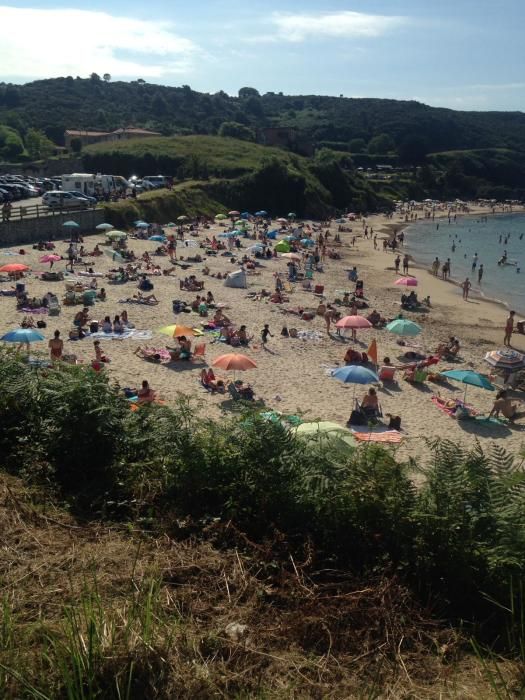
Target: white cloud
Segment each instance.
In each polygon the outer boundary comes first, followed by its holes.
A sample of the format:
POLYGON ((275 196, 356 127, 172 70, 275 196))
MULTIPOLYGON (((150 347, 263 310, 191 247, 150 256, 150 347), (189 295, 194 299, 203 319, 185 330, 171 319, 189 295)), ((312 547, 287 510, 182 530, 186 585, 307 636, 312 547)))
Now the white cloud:
POLYGON ((276 29, 279 39, 295 42, 322 37, 343 38, 375 38, 383 35, 407 23, 408 18, 400 16, 375 15, 351 11, 333 12, 335 13, 311 14, 273 13, 271 20, 276 29))
POLYGON ((199 47, 190 40, 173 33, 170 23, 113 16, 105 12, 73 9, 37 9, 0 6, 0 63, 2 75, 21 79, 72 75, 88 76, 92 71, 101 74, 108 72, 114 77, 131 78, 159 78, 166 75, 186 72, 191 68, 194 58, 199 52, 199 47))

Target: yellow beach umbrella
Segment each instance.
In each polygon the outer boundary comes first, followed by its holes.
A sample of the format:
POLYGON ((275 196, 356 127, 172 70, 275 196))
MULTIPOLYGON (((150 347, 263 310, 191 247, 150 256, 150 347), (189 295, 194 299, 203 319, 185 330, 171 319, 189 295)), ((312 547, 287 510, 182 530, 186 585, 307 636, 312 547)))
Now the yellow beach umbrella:
POLYGON ((197 329, 192 328, 187 326, 173 324, 164 327, 158 330, 158 332, 171 337, 192 336, 200 335, 203 333, 197 329))

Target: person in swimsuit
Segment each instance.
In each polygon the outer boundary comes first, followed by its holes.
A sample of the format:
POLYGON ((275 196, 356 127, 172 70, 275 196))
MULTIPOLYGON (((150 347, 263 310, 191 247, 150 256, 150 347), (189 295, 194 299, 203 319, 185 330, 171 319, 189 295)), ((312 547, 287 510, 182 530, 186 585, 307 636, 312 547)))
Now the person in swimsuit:
POLYGON ((511 342, 511 338, 514 328, 514 321, 515 311, 511 310, 509 314, 509 317, 507 318, 505 328, 504 345, 509 346, 511 342))
POLYGON ((62 356, 63 348, 63 341, 60 337, 60 331, 56 330, 54 333, 54 338, 50 339, 48 345, 50 352, 50 357, 52 361, 60 360, 62 356))

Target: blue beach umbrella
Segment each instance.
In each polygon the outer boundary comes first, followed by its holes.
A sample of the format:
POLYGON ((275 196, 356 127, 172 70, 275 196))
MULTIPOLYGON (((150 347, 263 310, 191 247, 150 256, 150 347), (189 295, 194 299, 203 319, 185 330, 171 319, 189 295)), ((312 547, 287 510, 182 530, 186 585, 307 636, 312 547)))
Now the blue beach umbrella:
POLYGON ((77 222, 70 220, 63 223, 62 226, 68 228, 79 228, 79 224, 77 222))
POLYGON ((416 336, 421 333, 422 329, 419 325, 409 320, 405 319, 396 319, 387 324, 386 329, 391 332, 397 335, 404 336, 416 336))
POLYGON ((307 246, 311 246, 315 245, 315 241, 311 239, 306 238, 301 240, 302 245, 307 246))
POLYGON ((248 218, 252 215, 248 212, 244 212, 240 215, 242 219, 250 219, 248 218))
POLYGON ((44 335, 33 329, 29 329, 19 328, 14 330, 10 331, 0 338, 3 342, 22 343, 28 343, 45 340, 44 335))
POLYGON ((148 238, 149 241, 161 242, 165 242, 166 240, 167 239, 163 236, 158 234, 154 235, 153 235, 148 238))
MULTIPOLYGON (((379 379, 376 373, 365 367, 358 365, 349 365, 338 368, 331 373, 331 377, 335 378, 344 383, 357 384, 364 385, 368 384, 379 383, 379 379)), ((355 385, 354 390, 353 397, 355 397, 355 385)))
POLYGON ((137 228, 141 228, 145 229, 149 228, 149 224, 145 222, 138 222, 140 223, 136 223, 135 226, 137 228))
POLYGON ((255 212, 255 215, 260 217, 264 217, 268 215, 267 211, 263 210, 262 210, 255 212))

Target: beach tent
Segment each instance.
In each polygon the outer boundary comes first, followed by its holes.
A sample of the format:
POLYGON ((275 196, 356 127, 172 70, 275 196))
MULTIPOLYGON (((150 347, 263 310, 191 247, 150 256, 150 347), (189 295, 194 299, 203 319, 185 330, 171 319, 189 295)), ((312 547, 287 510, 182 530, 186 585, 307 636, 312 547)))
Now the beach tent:
POLYGON ((247 277, 245 271, 239 270, 228 274, 228 275, 224 283, 226 287, 241 288, 247 288, 247 277))
POLYGON ((280 253, 287 253, 290 251, 290 247, 287 241, 282 240, 275 246, 275 250, 280 253))

